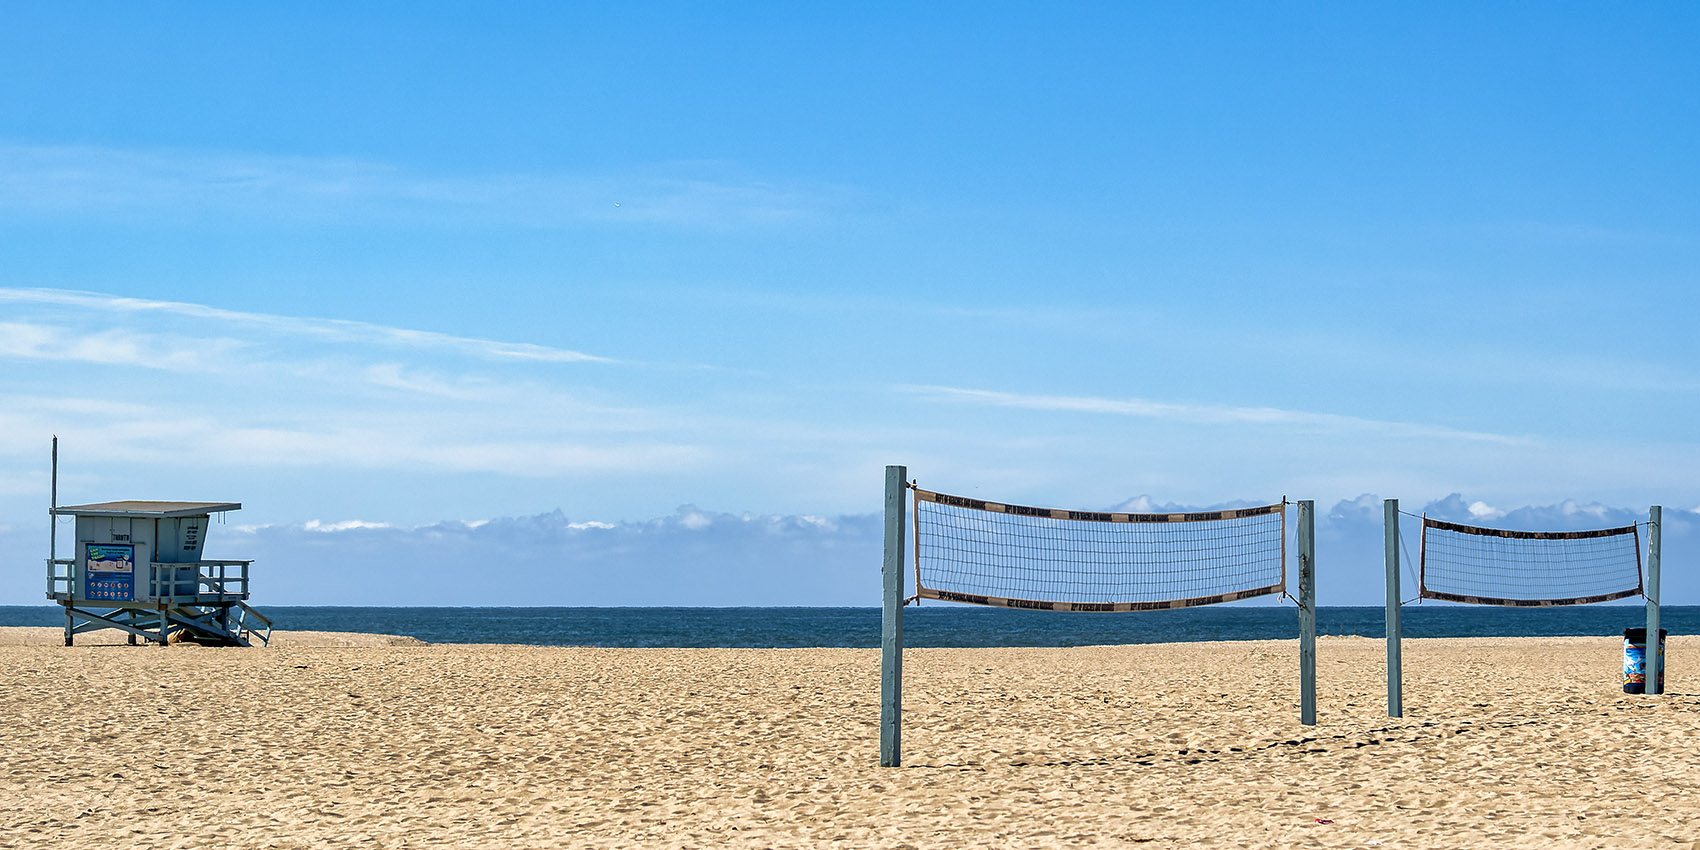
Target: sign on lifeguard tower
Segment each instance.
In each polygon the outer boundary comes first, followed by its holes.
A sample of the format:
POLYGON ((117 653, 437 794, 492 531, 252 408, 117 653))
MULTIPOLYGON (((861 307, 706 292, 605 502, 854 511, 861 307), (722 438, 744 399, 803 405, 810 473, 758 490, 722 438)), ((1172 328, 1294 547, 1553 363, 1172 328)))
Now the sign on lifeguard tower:
MULTIPOLYGON (((248 646, 269 641, 271 621, 247 604, 250 560, 211 560, 201 557, 211 516, 241 509, 238 502, 117 501, 49 508, 54 525, 49 554, 47 596, 65 608, 65 645, 72 645, 75 634, 111 627, 128 633, 133 644, 138 637, 165 646, 174 639, 226 645, 248 646), (75 518, 75 550, 72 557, 60 559, 57 551, 58 517, 75 518)), ((57 502, 57 442, 55 438, 53 499, 57 502)))
POLYGON ((134 598, 134 546, 130 544, 106 545, 89 543, 86 547, 86 597, 91 600, 130 600, 134 598))

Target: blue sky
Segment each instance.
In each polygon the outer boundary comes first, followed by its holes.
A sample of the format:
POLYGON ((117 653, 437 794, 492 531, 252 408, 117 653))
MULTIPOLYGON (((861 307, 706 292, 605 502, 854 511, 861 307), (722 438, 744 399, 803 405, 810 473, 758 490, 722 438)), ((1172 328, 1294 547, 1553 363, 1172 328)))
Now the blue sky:
MULTIPOLYGON (((40 563, 48 435, 61 435, 65 497, 229 499, 278 571, 338 534, 386 533, 422 550, 431 526, 539 517, 684 534, 609 568, 634 570, 625 590, 677 576, 704 517, 804 533, 830 527, 847 571, 866 553, 846 542, 879 507, 882 465, 905 462, 926 487, 1030 504, 1094 507, 1310 498, 1327 508, 1370 494, 1421 506, 1457 494, 1483 518, 1571 504, 1638 513, 1658 502, 1682 519, 1700 507, 1700 346, 1693 331, 1700 250, 1700 14, 1690 6, 1251 4, 1098 5, 526 4, 65 5, 10 7, 0 41, 0 544, 8 563, 40 563)), ((1379 597, 1378 564, 1341 566, 1338 600, 1379 597)), ((836 579, 767 602, 869 604, 836 579)), ((37 567, 8 568, 0 601, 35 601, 37 567)), ((789 542, 782 573, 825 569, 789 542)))

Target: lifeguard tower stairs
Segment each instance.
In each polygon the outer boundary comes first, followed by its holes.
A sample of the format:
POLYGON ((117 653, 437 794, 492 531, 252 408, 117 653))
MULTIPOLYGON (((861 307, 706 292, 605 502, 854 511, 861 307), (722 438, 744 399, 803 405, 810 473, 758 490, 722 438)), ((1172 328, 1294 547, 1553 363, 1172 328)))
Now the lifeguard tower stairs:
POLYGON ((121 501, 51 508, 56 530, 59 516, 74 516, 76 533, 74 558, 57 558, 57 532, 49 555, 47 596, 65 608, 65 646, 72 646, 76 634, 108 628, 127 632, 133 645, 138 638, 165 646, 177 639, 207 644, 245 646, 269 642, 272 622, 247 604, 250 560, 203 560, 201 556, 211 515, 239 509, 240 503, 121 501))

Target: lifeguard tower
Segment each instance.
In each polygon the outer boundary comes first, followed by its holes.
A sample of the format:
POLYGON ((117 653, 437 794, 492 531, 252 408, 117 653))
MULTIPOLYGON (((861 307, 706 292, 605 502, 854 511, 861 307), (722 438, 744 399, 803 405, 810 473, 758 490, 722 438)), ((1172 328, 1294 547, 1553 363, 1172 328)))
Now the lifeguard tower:
POLYGON ((247 604, 250 560, 204 560, 201 556, 211 516, 239 509, 240 503, 137 501, 120 501, 50 508, 56 532, 48 561, 48 597, 65 607, 65 646, 72 646, 75 634, 107 628, 128 632, 133 645, 139 637, 166 647, 174 638, 208 644, 247 646, 269 642, 272 622, 247 604), (73 558, 57 559, 57 528, 59 516, 75 517, 75 550, 73 558))

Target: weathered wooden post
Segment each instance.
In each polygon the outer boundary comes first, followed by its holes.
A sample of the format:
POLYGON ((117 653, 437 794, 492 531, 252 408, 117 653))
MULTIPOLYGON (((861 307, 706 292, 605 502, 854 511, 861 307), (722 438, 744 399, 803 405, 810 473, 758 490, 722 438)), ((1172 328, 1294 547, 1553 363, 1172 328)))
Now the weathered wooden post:
POLYGON ((1385 622, 1387 665, 1387 713, 1390 718, 1402 718, 1401 600, 1399 547, 1400 537, 1398 499, 1386 499, 1384 503, 1384 521, 1386 609, 1385 622))
POLYGON ((906 466, 886 466, 883 579, 882 657, 880 737, 881 767, 896 767, 901 765, 900 739, 904 588, 903 563, 906 510, 906 466))
POLYGON ((1660 638, 1660 582, 1662 535, 1662 507, 1654 504, 1649 511, 1649 529, 1646 585, 1644 592, 1646 600, 1646 620, 1645 685, 1642 693, 1649 695, 1662 693, 1660 672, 1663 667, 1662 648, 1660 638))
POLYGON ((1297 502, 1299 578, 1300 659, 1301 689, 1301 724, 1309 726, 1315 725, 1316 627, 1314 513, 1314 502, 1309 499, 1297 502))

